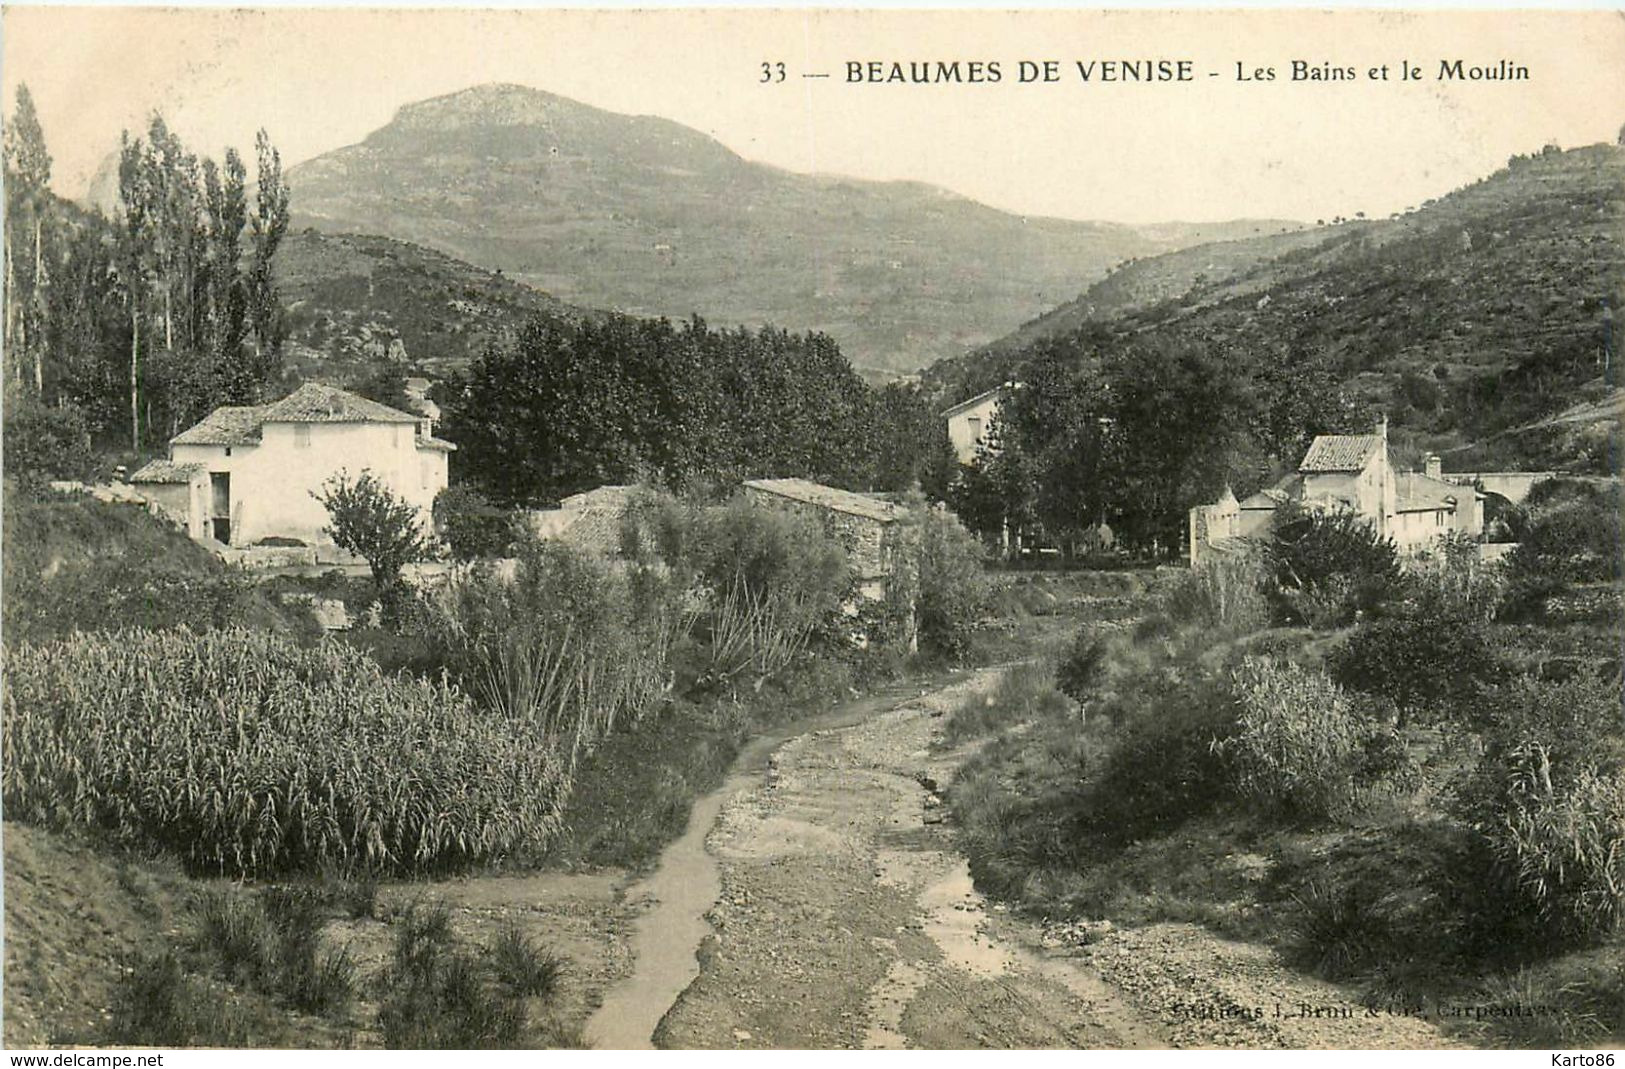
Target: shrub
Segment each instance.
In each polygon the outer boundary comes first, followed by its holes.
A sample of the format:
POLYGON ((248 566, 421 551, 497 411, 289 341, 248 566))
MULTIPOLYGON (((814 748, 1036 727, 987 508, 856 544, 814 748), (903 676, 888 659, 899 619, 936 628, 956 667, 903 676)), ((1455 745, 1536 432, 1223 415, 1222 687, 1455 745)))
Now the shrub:
POLYGON ((1107 639, 1086 625, 1078 630, 1056 669, 1056 686, 1061 692, 1075 701, 1084 702, 1105 672, 1108 648, 1107 639))
POLYGON ((1553 479, 1537 485, 1531 492, 1520 540, 1505 560, 1506 590, 1500 612, 1508 619, 1543 617, 1549 599, 1565 591, 1572 584, 1620 579, 1623 571, 1621 517, 1617 497, 1586 484, 1553 479))
POLYGON ((1379 619, 1362 623, 1328 659, 1334 679, 1343 686, 1388 698, 1399 708, 1401 727, 1415 714, 1427 712, 1451 716, 1460 715, 1472 707, 1481 685, 1493 684, 1506 670, 1490 639, 1484 623, 1464 615, 1432 613, 1379 619))
POLYGON ((500 983, 515 996, 550 998, 557 994, 564 967, 563 959, 540 947, 517 926, 509 924, 500 932, 490 949, 492 967, 500 983))
POLYGON ((1299 510, 1283 517, 1276 527, 1267 552, 1280 608, 1288 615, 1320 627, 1349 623, 1358 612, 1372 610, 1393 595, 1402 575, 1394 542, 1379 535, 1372 526, 1354 513, 1299 510))
POLYGON ((476 490, 462 486, 448 486, 436 496, 432 511, 438 535, 454 559, 462 561, 506 556, 515 542, 524 537, 515 511, 494 506, 476 490))
POLYGON ((974 536, 968 532, 950 512, 920 504, 914 510, 917 520, 917 557, 911 563, 904 554, 894 553, 894 568, 913 569, 918 579, 915 606, 919 645, 924 651, 954 660, 962 660, 968 651, 970 631, 987 608, 992 591, 982 566, 982 548, 974 536))
POLYGON ((3 438, 6 477, 34 484, 57 480, 87 481, 92 477, 97 462, 84 412, 70 404, 51 406, 33 400, 8 400, 5 406, 3 438))
POLYGON ((416 871, 456 867, 541 846, 555 830, 565 770, 548 740, 478 711, 453 687, 384 675, 365 654, 334 644, 307 650, 270 634, 233 631, 195 635, 183 631, 86 636, 9 650, 4 701, 3 801, 9 817, 53 827, 87 827, 120 842, 168 847, 197 866, 238 874, 321 869, 322 865, 416 871))
POLYGON ((1232 796, 1231 785, 1217 748, 1235 732, 1238 708, 1228 682, 1194 668, 1179 678, 1143 677, 1133 698, 1133 712, 1118 725, 1107 746, 1086 756, 1073 806, 1079 829, 1114 842, 1130 841, 1147 834, 1167 830, 1196 815, 1210 810, 1232 796))
POLYGON ((194 947, 209 954, 218 964, 226 978, 236 983, 268 988, 277 972, 277 935, 266 913, 252 896, 223 889, 205 895, 196 917, 196 931, 192 940, 194 947))
POLYGON ((1357 806, 1356 773, 1376 726, 1360 718, 1350 698, 1322 673, 1292 663, 1247 657, 1231 676, 1239 701, 1238 729, 1219 745, 1238 793, 1271 813, 1310 821, 1345 815, 1357 806))
POLYGON ((730 684, 737 676, 754 672, 758 682, 789 667, 802 651, 818 647, 840 651, 848 648, 850 618, 844 610, 853 600, 855 580, 846 548, 816 520, 801 514, 760 506, 742 497, 712 508, 686 505, 669 496, 646 491, 632 496, 622 531, 622 550, 649 575, 669 574, 668 587, 693 591, 701 613, 701 631, 711 659, 698 682, 702 685, 730 684))
POLYGON ((1475 769, 1457 786, 1457 810, 1486 846, 1490 880, 1509 901, 1520 902, 1542 936, 1584 943, 1618 929, 1625 918, 1625 727, 1622 723, 1619 682, 1576 676, 1557 684, 1520 677, 1488 691, 1482 716, 1484 751, 1475 769))
POLYGON ((329 513, 329 525, 324 531, 338 547, 361 557, 367 562, 380 596, 393 591, 401 584, 401 574, 406 564, 425 559, 429 554, 429 539, 420 524, 418 509, 397 496, 367 470, 355 479, 342 472, 325 483, 321 491, 311 494, 329 513))
POLYGON ((159 954, 139 956, 131 965, 116 989, 109 1028, 113 1037, 125 1044, 174 1048, 186 1047, 217 1031, 220 1007, 187 976, 178 959, 171 951, 159 954))
POLYGON ((154 630, 188 627, 197 631, 255 627, 315 638, 321 629, 306 609, 298 613, 269 603, 242 572, 227 570, 199 572, 163 560, 113 559, 66 563, 47 580, 32 582, 20 577, 13 583, 6 607, 6 629, 9 639, 38 641, 79 632, 100 632, 123 628, 154 630))

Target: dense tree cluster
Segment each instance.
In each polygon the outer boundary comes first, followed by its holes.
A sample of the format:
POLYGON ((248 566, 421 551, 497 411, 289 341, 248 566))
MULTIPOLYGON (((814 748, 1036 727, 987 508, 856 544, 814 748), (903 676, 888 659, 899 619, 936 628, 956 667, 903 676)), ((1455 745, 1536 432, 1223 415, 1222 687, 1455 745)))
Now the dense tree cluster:
POLYGON ((9 409, 101 437, 121 439, 137 452, 163 441, 219 403, 252 403, 280 374, 281 310, 272 276, 272 262, 289 222, 288 193, 278 154, 263 131, 257 137, 255 182, 237 152, 228 148, 220 162, 190 152, 157 115, 143 137, 125 134, 119 156, 119 206, 114 220, 59 200, 49 189, 52 162, 31 96, 22 86, 5 136, 5 389, 9 409))
POLYGON ((698 318, 681 324, 607 314, 574 322, 538 315, 511 342, 493 347, 476 360, 465 380, 443 394, 444 434, 458 443, 456 479, 476 483, 493 499, 507 504, 547 501, 605 484, 649 478, 671 485, 746 477, 800 476, 847 488, 901 489, 916 481, 940 494, 952 464, 944 425, 914 389, 896 384, 874 391, 859 378, 828 336, 774 330, 714 329, 698 318))
POLYGON ((974 464, 957 480, 949 497, 968 524, 988 538, 1007 528, 1024 539, 1079 549, 1103 522, 1120 542, 1143 549, 1177 550, 1189 508, 1215 499, 1227 484, 1244 496, 1294 465, 1312 434, 1356 429, 1354 414, 1328 368, 1284 352, 1244 350, 1220 338, 1120 337, 1094 327, 1040 343, 1031 351, 974 464))

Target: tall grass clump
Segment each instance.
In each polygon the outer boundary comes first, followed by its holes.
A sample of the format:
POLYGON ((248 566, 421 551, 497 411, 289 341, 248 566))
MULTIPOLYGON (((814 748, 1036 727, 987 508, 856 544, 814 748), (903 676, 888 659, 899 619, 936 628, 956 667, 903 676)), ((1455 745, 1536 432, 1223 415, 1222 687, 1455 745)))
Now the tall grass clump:
POLYGON ((1179 578, 1165 594, 1165 609, 1174 620, 1234 635, 1244 634, 1266 626, 1269 621, 1269 606, 1263 591, 1264 576, 1262 563, 1256 553, 1235 553, 1212 558, 1179 578))
POLYGON ((556 830, 565 773, 555 752, 534 734, 481 712, 454 686, 385 675, 365 654, 332 643, 305 649, 272 634, 236 631, 193 634, 183 631, 89 635, 9 650, 0 783, 8 816, 54 828, 85 827, 119 842, 168 848, 200 869, 243 875, 334 868, 419 872, 448 869, 541 847, 556 830))
POLYGON ((496 720, 533 735, 572 766, 575 758, 620 723, 641 717, 672 685, 671 653, 693 626, 693 614, 675 585, 646 568, 619 575, 568 546, 533 541, 522 546, 512 579, 478 567, 453 578, 425 622, 425 635, 440 662, 496 720))
POLYGON ((644 582, 683 592, 695 641, 686 644, 685 682, 695 691, 736 691, 747 681, 754 690, 817 655, 845 650, 855 583, 850 553, 840 534, 807 514, 762 505, 740 496, 722 504, 708 504, 646 489, 632 494, 622 532, 621 551, 644 582))
POLYGON ((1392 733, 1362 713, 1353 699, 1320 671, 1268 658, 1246 657, 1230 677, 1238 700, 1237 730, 1217 746, 1232 775, 1237 793, 1270 812, 1298 820, 1313 821, 1346 815, 1359 807, 1362 768, 1369 753, 1384 751, 1378 737, 1392 733))
POLYGON ((1477 765, 1458 787, 1457 809, 1484 846, 1489 860, 1489 884, 1510 908, 1511 919, 1535 938, 1582 944, 1602 939, 1625 925, 1625 725, 1622 720, 1619 682, 1577 676, 1557 684, 1521 677, 1494 688, 1485 695, 1483 753, 1477 765))
POLYGON ((443 905, 414 903, 397 922, 392 954, 380 977, 379 1029, 388 1048, 469 1049, 509 1048, 536 1043, 555 1047, 579 1042, 552 1022, 533 1022, 533 1011, 553 1000, 559 992, 562 962, 514 929, 505 929, 486 953, 478 954, 458 941, 451 927, 449 913, 443 905))

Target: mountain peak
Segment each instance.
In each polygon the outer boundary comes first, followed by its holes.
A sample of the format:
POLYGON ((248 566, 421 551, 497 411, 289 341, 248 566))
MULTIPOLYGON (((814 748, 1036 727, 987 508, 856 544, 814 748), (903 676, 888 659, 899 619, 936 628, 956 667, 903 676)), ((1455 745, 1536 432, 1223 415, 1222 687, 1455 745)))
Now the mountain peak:
POLYGON ((404 105, 398 110, 391 126, 409 128, 427 126, 442 128, 449 124, 460 125, 468 124, 498 126, 545 124, 562 110, 597 111, 589 106, 534 88, 513 83, 488 83, 404 105))

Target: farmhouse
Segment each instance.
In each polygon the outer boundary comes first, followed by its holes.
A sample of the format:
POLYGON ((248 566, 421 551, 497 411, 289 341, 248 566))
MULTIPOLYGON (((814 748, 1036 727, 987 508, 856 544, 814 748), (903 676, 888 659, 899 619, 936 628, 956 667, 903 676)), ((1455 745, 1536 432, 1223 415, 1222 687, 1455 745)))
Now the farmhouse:
POLYGON ((329 521, 324 507, 311 495, 341 471, 356 477, 366 470, 402 499, 418 508, 427 526, 434 497, 447 485, 447 455, 456 446, 432 436, 432 421, 329 386, 306 383, 281 400, 262 406, 224 406, 170 440, 170 458, 151 462, 133 475, 130 482, 155 506, 197 539, 245 547, 273 537, 315 545, 326 541, 320 533, 329 521))
POLYGON ((974 396, 947 409, 941 414, 947 423, 948 435, 960 464, 974 464, 979 446, 984 442, 987 430, 1013 385, 1007 384, 974 396))
POLYGON ((871 599, 884 598, 886 580, 891 574, 895 563, 897 525, 905 518, 907 510, 899 505, 866 495, 838 489, 798 478, 746 480, 743 485, 747 498, 760 504, 811 517, 817 520, 843 544, 851 559, 859 585, 859 596, 871 599))
POLYGON ((1442 474, 1438 456, 1428 456, 1424 472, 1396 472, 1389 451, 1385 420, 1370 435, 1317 435, 1294 473, 1239 502, 1228 489, 1217 502, 1190 510, 1190 556, 1193 566, 1209 553, 1234 549, 1240 540, 1261 536, 1269 530, 1280 510, 1291 502, 1308 509, 1351 512, 1367 520, 1382 536, 1392 539, 1401 554, 1416 555, 1451 533, 1476 538, 1483 532, 1483 492, 1450 481, 1442 474))

